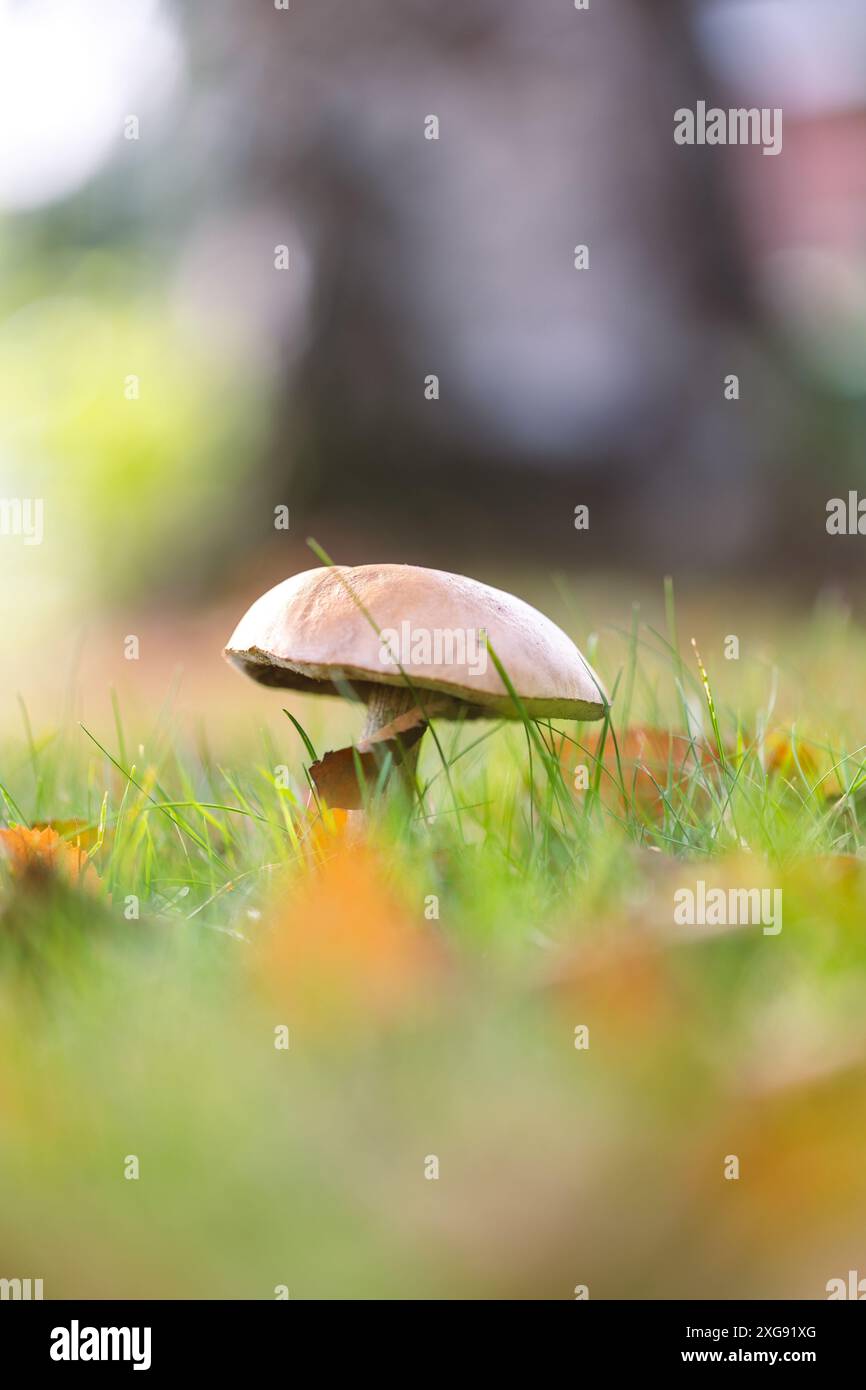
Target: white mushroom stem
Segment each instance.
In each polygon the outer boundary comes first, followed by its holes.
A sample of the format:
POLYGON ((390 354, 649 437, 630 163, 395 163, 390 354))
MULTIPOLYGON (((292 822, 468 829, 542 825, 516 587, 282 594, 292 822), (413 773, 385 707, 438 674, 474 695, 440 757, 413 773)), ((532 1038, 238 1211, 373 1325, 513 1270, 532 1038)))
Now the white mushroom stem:
POLYGON ((362 741, 366 740, 390 723, 400 715, 413 708, 417 702, 413 693, 408 687, 377 684, 371 685, 367 706, 367 719, 362 736, 362 741))
MULTIPOLYGON (((371 686, 367 706, 367 718, 361 738, 361 745, 365 744, 399 717, 415 707, 417 703, 416 697, 408 687, 376 684, 371 686)), ((408 789, 414 792, 414 781, 421 740, 418 736, 411 743, 406 739, 396 760, 408 789)))

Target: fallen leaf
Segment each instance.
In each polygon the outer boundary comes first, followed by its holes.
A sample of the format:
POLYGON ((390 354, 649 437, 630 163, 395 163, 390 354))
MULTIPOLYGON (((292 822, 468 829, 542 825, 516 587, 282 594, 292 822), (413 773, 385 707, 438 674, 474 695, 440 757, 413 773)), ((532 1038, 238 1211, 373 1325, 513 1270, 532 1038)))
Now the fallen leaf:
POLYGON ((285 1007, 291 1017, 311 1026, 340 1017, 379 1021, 405 1016, 423 1008, 441 975, 444 958, 442 947, 424 920, 410 912, 387 882, 385 864, 378 852, 365 841, 335 837, 333 853, 299 877, 283 880, 266 914, 259 965, 264 988, 285 1007))
POLYGON ((428 703, 424 711, 416 706, 400 715, 357 745, 328 752, 310 767, 310 773, 319 794, 332 808, 359 810, 364 806, 364 801, 358 778, 357 763, 360 763, 364 783, 370 791, 375 785, 385 756, 390 753, 396 767, 401 763, 404 754, 412 749, 422 738, 428 726, 428 716, 436 713, 437 703, 428 703))
POLYGON ((0 849, 14 877, 29 881, 45 880, 56 877, 93 889, 98 882, 98 876, 83 849, 65 840, 51 827, 13 825, 6 829, 0 829, 0 849))
MULTIPOLYGON (((661 820, 665 814, 664 794, 687 794, 691 783, 705 773, 710 773, 719 765, 707 743, 651 726, 635 725, 618 734, 616 747, 610 732, 605 740, 601 755, 602 768, 599 789, 603 804, 619 808, 631 807, 646 816, 661 820)), ((573 775, 573 764, 581 762, 582 751, 566 744, 562 755, 573 775)), ((603 735, 599 734, 586 751, 590 754, 589 779, 593 778, 593 760, 598 759, 603 735)))
POLYGON ((764 760, 767 774, 780 776, 792 779, 801 775, 809 782, 813 782, 818 776, 818 747, 798 737, 793 737, 789 731, 775 730, 766 735, 764 741, 764 760))
MULTIPOLYGON (((100 829, 99 825, 81 818, 55 819, 33 822, 30 828, 34 830, 53 829, 65 842, 88 853, 100 844, 100 829)), ((113 834, 112 827, 102 826, 102 845, 110 844, 113 834)))

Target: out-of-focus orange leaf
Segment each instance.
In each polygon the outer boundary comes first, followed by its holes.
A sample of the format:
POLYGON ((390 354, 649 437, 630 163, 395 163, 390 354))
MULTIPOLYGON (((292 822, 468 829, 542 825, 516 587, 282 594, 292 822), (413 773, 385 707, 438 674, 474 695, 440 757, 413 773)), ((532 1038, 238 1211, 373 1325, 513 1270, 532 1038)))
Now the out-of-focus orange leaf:
POLYGON ((766 735, 764 741, 765 768, 768 775, 777 775, 792 779, 799 776, 801 772, 808 781, 813 781, 817 778, 819 768, 817 747, 801 738, 792 736, 789 731, 775 730, 766 735))
POLYGON ((65 840, 51 826, 30 828, 23 825, 13 825, 6 829, 0 829, 0 851, 7 862, 13 877, 32 882, 56 877, 93 889, 98 883, 98 877, 84 850, 65 840))
MULTIPOLYGON (((72 846, 87 852, 96 847, 99 842, 99 826, 80 818, 72 819, 55 819, 34 822, 31 829, 40 831, 48 829, 55 831, 62 839, 72 846)), ((110 840, 112 832, 109 828, 103 827, 103 844, 110 840)))
POLYGON ((540 982, 540 988, 556 1010, 571 1020, 602 1028, 609 1041, 632 1045, 635 1034, 661 1033, 675 1021, 675 1002, 663 950, 658 942, 643 934, 638 938, 614 943, 609 940, 580 944, 562 953, 546 970, 540 982))
POLYGON ((350 843, 361 837, 364 818, 362 813, 336 808, 326 807, 321 811, 311 802, 303 831, 302 846, 314 862, 318 862, 331 855, 342 843, 350 843))
MULTIPOLYGON (((687 793, 691 781, 718 766, 710 747, 701 741, 650 726, 637 725, 617 734, 617 747, 609 731, 601 750, 602 733, 588 744, 590 781, 593 774, 592 760, 602 756, 602 770, 599 787, 603 803, 620 810, 631 804, 642 815, 661 820, 664 814, 663 791, 687 793), (620 767, 622 771, 622 790, 620 786, 620 767)), ((582 762, 582 753, 570 744, 563 751, 563 761, 568 760, 569 770, 573 772, 573 764, 582 762)))
POLYGON ((441 978, 444 957, 442 947, 423 918, 420 901, 417 915, 407 910, 386 882, 385 864, 379 854, 364 840, 338 836, 332 837, 330 854, 300 876, 282 882, 265 920, 266 933, 259 958, 265 990, 289 1009, 290 1017, 303 1020, 307 1026, 365 1016, 373 1023, 406 1016, 421 1008, 441 978))
MULTIPOLYGON (((740 1110, 732 1109, 725 1115, 723 1133, 714 1136, 710 1149, 717 1163, 718 1152, 736 1151, 749 1176, 742 1188, 746 1205, 742 1215, 742 1232, 749 1230, 756 1245, 766 1250, 795 1245, 806 1231, 825 1231, 831 1218, 844 1223, 842 1229, 850 1229, 852 1211, 862 1218, 864 1207, 863 1171, 866 1164, 866 1083, 862 1066, 853 1066, 782 1088, 777 1093, 750 1097, 740 1110), (791 1222, 790 1211, 797 1211, 797 1222, 791 1222)), ((712 1171, 708 1155, 701 1167, 708 1178, 712 1171)))

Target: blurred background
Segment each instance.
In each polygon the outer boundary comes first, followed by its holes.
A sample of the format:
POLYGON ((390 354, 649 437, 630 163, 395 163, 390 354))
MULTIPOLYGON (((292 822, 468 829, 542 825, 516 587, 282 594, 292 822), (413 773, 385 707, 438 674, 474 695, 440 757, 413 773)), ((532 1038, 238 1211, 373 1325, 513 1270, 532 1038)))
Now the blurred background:
POLYGON ((857 575, 858 540, 826 536, 825 502, 866 480, 866 12, 857 0, 664 0, 576 10, 564 1, 296 0, 283 12, 270 1, 0 0, 0 497, 44 497, 44 545, 0 544, 5 632, 32 628, 38 617, 154 600, 186 606, 254 590, 307 563, 304 537, 313 532, 339 560, 411 559, 488 576, 503 566, 679 575, 791 586, 851 585, 857 575), (784 108, 784 151, 769 159, 756 147, 681 148, 673 142, 673 110, 697 102, 784 108), (590 530, 574 532, 574 506, 590 506, 590 530), (290 507, 290 531, 274 531, 276 505, 290 507), (589 246, 589 270, 574 270, 574 245, 589 246), (740 400, 724 399, 727 374, 740 376, 740 400), (425 139, 426 116, 438 116, 439 140, 425 139), (429 374, 439 377, 439 400, 424 396, 429 374), (275 268, 275 247, 287 247, 288 269, 275 268))
MULTIPOLYGON (((526 748, 474 754, 480 816, 458 853, 442 815, 392 912, 381 863, 264 901, 262 884, 286 855, 286 827, 257 814, 203 827, 227 862, 192 854, 152 802, 226 801, 234 813, 253 773, 274 796, 273 767, 290 763, 300 806, 304 752, 275 695, 239 678, 220 658, 235 621, 261 590, 312 564, 311 534, 340 562, 407 561, 461 571, 521 594, 566 625, 611 685, 628 663, 632 603, 650 625, 663 626, 662 576, 674 576, 681 645, 695 632, 738 739, 786 717, 825 732, 827 765, 844 739, 862 773, 862 537, 826 535, 827 499, 866 487, 866 9, 860 0, 591 0, 587 12, 560 0, 246 0, 0 0, 0 500, 42 499, 43 543, 0 534, 0 729, 16 740, 2 756, 6 819, 73 828, 108 815, 99 903, 57 909, 59 967, 30 996, 4 958, 0 979, 0 1187, 17 1195, 0 1213, 0 1274, 51 1273, 53 1294, 267 1297, 286 1278, 299 1296, 562 1296, 587 1278, 595 1296, 823 1296, 825 1280, 863 1261, 865 881, 856 815, 845 834, 821 803, 810 845, 833 846, 825 865, 799 864, 801 821, 787 818, 786 929, 777 951, 740 938, 669 943, 670 899, 683 864, 601 826, 589 855, 564 845, 560 884, 540 866, 531 807, 525 865, 503 807, 525 789, 526 748), (373 994, 408 940, 393 1046, 382 1044, 376 1018, 306 1029, 288 1071, 270 1039, 298 977, 295 959, 265 959, 252 1003, 243 985, 263 912, 310 951, 314 966, 373 994), (674 111, 697 104, 783 108, 783 151, 675 145, 674 111), (124 967, 76 956, 65 927, 78 914, 86 950, 101 923, 110 942, 130 882, 151 912, 124 967), (443 1003, 414 954, 419 913, 432 884, 443 896, 443 1003), (608 1029, 598 1071, 575 1072, 574 1021, 608 1029), (450 1134, 453 1185, 422 1184, 417 1161, 450 1134), (148 1152, 148 1181, 107 1191, 103 1179, 137 1146, 148 1152), (143 778, 140 800, 76 726, 75 716, 143 778), (745 1154, 750 1182, 720 1184, 720 1154, 745 1154), (560 944, 577 956, 557 973, 541 967, 560 944), (335 927, 334 957, 318 958, 321 922, 335 927), (369 934, 368 978, 346 949, 369 934), (169 716, 183 670, 182 738, 169 716), (741 639, 743 663, 722 660, 730 632, 741 639)), ((641 648, 633 712, 666 726, 677 704, 641 648)), ((4 944, 40 955, 42 906, 1 916, 4 944)), ((310 712, 293 703, 321 751, 356 714, 310 712)), ((750 821, 734 852, 769 843, 767 829, 750 821)), ((632 676, 614 714, 628 721, 632 676)))

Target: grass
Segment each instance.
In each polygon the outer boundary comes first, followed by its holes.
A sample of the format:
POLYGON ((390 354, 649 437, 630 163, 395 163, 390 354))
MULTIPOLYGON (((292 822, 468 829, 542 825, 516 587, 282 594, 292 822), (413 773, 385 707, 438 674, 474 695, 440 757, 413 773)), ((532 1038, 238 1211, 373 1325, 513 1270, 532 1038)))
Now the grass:
POLYGON ((1 750, 0 783, 5 826, 52 824, 69 849, 55 870, 5 864, 0 896, 0 1166, 2 1275, 44 1278, 47 1297, 238 1297, 412 1297, 571 1297, 581 1284, 595 1297, 822 1297, 826 1281, 863 1263, 857 1221, 866 1208, 865 882, 861 793, 866 775, 863 728, 831 709, 826 688, 842 648, 852 682, 866 659, 863 638, 818 619, 797 631, 778 668, 707 661, 679 640, 670 586, 665 632, 632 617, 587 651, 615 695, 607 721, 438 725, 421 756, 422 802, 374 794, 362 838, 311 799, 305 768, 315 750, 335 745, 339 706, 323 700, 310 719, 289 709, 284 738, 223 730, 218 739, 176 721, 169 702, 151 728, 114 703, 112 725, 39 730, 22 710, 23 734, 1 750), (780 886, 785 928, 772 938, 755 926, 676 928, 672 895, 700 879, 725 887, 780 886), (796 721, 778 710, 796 684, 796 721), (740 1160, 739 1180, 723 1177, 729 1155, 740 1160), (123 1176, 131 1155, 141 1164, 137 1181, 123 1176), (785 662, 808 666, 804 684, 785 662))

